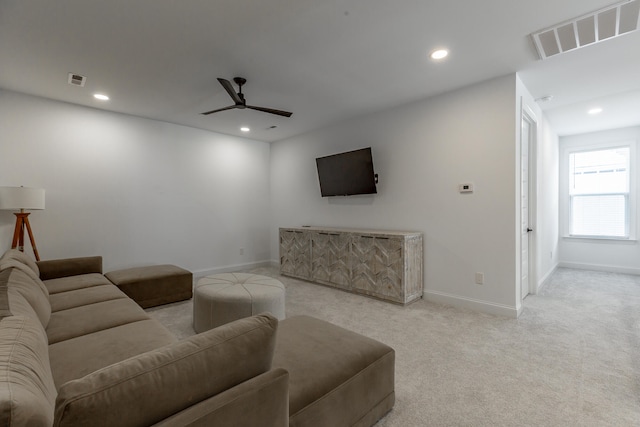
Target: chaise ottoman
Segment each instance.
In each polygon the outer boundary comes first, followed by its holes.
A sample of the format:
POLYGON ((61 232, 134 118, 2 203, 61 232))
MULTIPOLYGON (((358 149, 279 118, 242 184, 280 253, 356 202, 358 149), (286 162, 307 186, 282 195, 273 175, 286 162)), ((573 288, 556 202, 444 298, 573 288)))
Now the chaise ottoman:
POLYGON ((190 299, 193 293, 193 277, 191 272, 176 266, 166 264, 132 268, 114 271, 105 274, 105 277, 143 308, 153 307, 159 305, 190 299))
POLYGON ((310 316, 295 316, 279 322, 272 367, 285 369, 289 374, 289 427, 316 427, 320 426, 343 427, 370 427, 393 408, 395 401, 395 351, 390 347, 378 341, 310 316))

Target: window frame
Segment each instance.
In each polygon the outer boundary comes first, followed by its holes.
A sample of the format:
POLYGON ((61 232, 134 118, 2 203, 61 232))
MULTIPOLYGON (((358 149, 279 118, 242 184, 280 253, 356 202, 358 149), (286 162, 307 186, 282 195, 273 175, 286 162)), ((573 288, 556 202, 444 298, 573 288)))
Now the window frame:
MULTIPOLYGON (((586 144, 568 144, 562 147, 560 159, 560 196, 561 200, 560 207, 562 218, 561 222, 563 229, 561 235, 565 238, 583 240, 635 241, 637 229, 637 195, 636 178, 637 158, 636 141, 632 139, 624 139, 615 141, 586 144), (570 187, 570 156, 574 153, 597 151, 619 148, 629 147, 629 184, 625 220, 626 236, 611 236, 589 235, 571 234, 572 228, 572 197, 570 187)), ((610 196, 615 193, 605 193, 610 196)))

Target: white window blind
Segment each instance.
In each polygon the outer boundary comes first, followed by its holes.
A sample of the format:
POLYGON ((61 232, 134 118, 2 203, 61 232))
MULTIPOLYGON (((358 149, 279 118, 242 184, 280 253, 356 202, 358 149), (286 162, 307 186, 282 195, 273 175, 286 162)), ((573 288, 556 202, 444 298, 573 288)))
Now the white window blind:
POLYGON ((610 237, 625 238, 629 237, 629 198, 630 176, 630 146, 570 153, 569 157, 570 235, 577 236, 610 237))

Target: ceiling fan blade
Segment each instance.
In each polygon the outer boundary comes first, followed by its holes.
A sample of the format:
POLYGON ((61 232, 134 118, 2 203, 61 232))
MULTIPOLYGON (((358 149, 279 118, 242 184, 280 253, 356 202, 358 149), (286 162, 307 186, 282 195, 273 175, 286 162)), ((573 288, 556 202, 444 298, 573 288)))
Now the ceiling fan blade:
POLYGON ((290 117, 293 113, 281 110, 274 109, 247 105, 246 108, 248 108, 256 110, 273 114, 286 117, 290 117))
POLYGON ((214 110, 206 112, 200 113, 203 115, 207 115, 218 112, 227 110, 232 109, 238 108, 237 104, 232 106, 230 106, 214 110))
POLYGON ((220 78, 217 78, 217 79, 230 96, 236 104, 243 104, 242 100, 236 92, 232 85, 228 80, 220 78))

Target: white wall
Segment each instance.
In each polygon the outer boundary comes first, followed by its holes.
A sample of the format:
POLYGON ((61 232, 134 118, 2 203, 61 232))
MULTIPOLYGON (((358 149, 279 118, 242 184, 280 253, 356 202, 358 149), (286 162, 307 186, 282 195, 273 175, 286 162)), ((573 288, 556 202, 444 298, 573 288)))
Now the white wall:
MULTIPOLYGON (((147 264, 174 263, 201 274, 278 259, 277 227, 316 225, 422 231, 425 237, 425 298, 480 310, 513 316, 519 311, 518 279, 519 275, 519 119, 522 99, 533 102, 517 76, 509 75, 376 114, 359 118, 270 145, 255 141, 47 100, 0 90, 0 185, 44 187, 47 191, 47 210, 33 212, 31 218, 42 259, 95 254, 104 255, 105 270, 147 264), (371 145, 380 182, 377 195, 330 198, 320 197, 314 158, 371 145), (474 194, 460 194, 456 187, 463 182, 475 183, 474 194), (485 285, 474 284, 475 272, 485 273, 485 285)), ((542 115, 539 124, 538 168, 540 191, 538 202, 538 252, 551 255, 538 258, 539 280, 554 269, 557 258, 557 175, 539 171, 557 170, 557 138, 542 115)), ((14 221, 12 213, 0 211, 0 251, 9 247, 14 221)))
MULTIPOLYGON (((269 144, 176 125, 67 104, 0 90, 0 185, 46 188, 46 210, 31 213, 31 221, 41 259, 102 254, 105 270, 148 264, 173 263, 196 272, 219 269, 269 260, 269 144)), ((11 212, 0 211, 0 250, 4 252, 10 245, 15 219, 11 212)))
POLYGON ((539 129, 538 148, 538 173, 537 177, 538 185, 538 209, 539 220, 536 233, 538 252, 538 264, 537 285, 538 291, 543 285, 558 265, 559 261, 559 152, 559 137, 550 126, 549 122, 543 114, 539 129))
MULTIPOLYGON (((567 237, 568 231, 565 224, 566 214, 562 216, 561 227, 561 235, 559 247, 560 255, 560 265, 567 267, 589 269, 636 274, 640 274, 640 245, 638 245, 638 211, 636 207, 636 216, 631 219, 633 223, 631 230, 635 232, 631 240, 621 240, 583 239, 567 237)), ((629 141, 640 141, 640 126, 584 134, 560 137, 560 147, 561 153, 569 147, 586 146, 596 144, 629 141)), ((637 169, 640 165, 640 150, 636 146, 636 170, 631 191, 635 193, 637 198, 640 187, 640 173, 637 173, 637 169)), ((568 185, 561 180, 561 185, 568 185)), ((563 202, 560 206, 568 204, 563 202)), ((560 194, 561 198, 563 194, 561 190, 560 194)))
POLYGON ((516 130, 517 124, 516 75, 509 75, 384 112, 347 121, 341 124, 271 144, 271 205, 272 209, 271 252, 274 260, 278 253, 277 228, 306 225, 370 228, 421 231, 424 235, 424 274, 426 298, 490 312, 515 316, 518 308, 516 299, 516 235, 516 130), (325 198, 320 196, 315 163, 316 157, 368 146, 372 147, 376 172, 380 180, 377 195, 325 198), (461 195, 456 187, 463 182, 474 182, 475 193, 461 195), (484 272, 485 285, 474 284, 475 272, 484 272))

